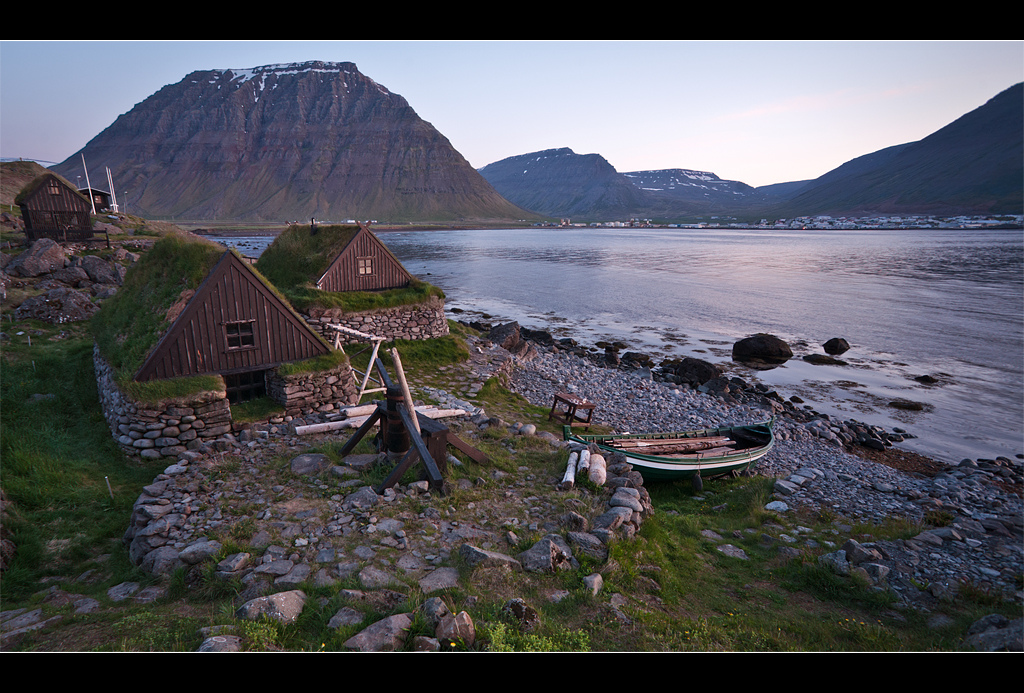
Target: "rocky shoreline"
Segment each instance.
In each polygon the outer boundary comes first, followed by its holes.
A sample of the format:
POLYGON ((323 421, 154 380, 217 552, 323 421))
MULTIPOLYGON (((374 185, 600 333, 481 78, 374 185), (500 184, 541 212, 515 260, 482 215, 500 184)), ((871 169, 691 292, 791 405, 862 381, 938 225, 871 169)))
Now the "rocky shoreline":
MULTIPOLYGON (((695 387, 657 382, 648 369, 601 368, 592 357, 552 344, 538 348, 530 343, 521 353, 511 387, 534 404, 548 404, 556 391, 571 392, 599 405, 593 420, 624 432, 681 430, 752 423, 775 417, 776 447, 758 463, 757 474, 777 479, 772 509, 783 514, 801 509, 837 517, 838 531, 850 533, 850 523, 878 524, 887 518, 943 524, 910 540, 865 545, 873 554, 874 583, 888 585, 906 602, 925 607, 928 603, 950 597, 965 585, 996 591, 1020 603, 1022 596, 1020 580, 1024 567, 1022 484, 1022 459, 965 460, 928 475, 908 473, 853 453, 849 450, 882 451, 900 441, 901 434, 879 430, 853 421, 840 422, 800 409, 771 393, 733 381, 695 387)), ((840 549, 826 561, 837 570, 849 572, 852 560, 840 549)))

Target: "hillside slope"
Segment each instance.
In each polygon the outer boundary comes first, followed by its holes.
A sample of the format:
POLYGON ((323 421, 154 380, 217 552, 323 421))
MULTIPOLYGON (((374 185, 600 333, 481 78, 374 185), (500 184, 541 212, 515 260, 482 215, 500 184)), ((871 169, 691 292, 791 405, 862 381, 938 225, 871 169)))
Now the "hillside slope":
POLYGON ((822 214, 856 216, 879 214, 952 214, 1023 213, 1024 203, 1024 84, 1017 84, 996 96, 988 102, 920 141, 887 148, 855 159, 811 182, 788 202, 777 209, 778 216, 822 214))

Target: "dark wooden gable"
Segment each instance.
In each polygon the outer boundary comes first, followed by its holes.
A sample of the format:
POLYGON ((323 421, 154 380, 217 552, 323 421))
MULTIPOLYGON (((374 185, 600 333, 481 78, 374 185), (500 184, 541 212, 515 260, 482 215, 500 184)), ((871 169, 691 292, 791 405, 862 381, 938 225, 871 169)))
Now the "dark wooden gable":
POLYGON ((213 373, 228 375, 271 368, 280 364, 330 353, 330 347, 238 256, 228 250, 221 258, 149 356, 134 379, 140 381, 213 373))
POLYGON ((92 238, 91 202, 56 174, 44 174, 32 182, 19 194, 17 202, 21 210, 25 228, 26 237, 30 240, 46 237, 59 241, 83 240, 92 238))
POLYGON ((317 288, 324 291, 340 292, 345 291, 364 291, 381 290, 406 287, 412 282, 412 277, 399 261, 377 237, 365 225, 361 224, 359 230, 317 281, 317 288))
POLYGON ((97 211, 103 211, 110 209, 112 197, 110 192, 94 188, 80 188, 79 193, 88 198, 94 206, 97 211))

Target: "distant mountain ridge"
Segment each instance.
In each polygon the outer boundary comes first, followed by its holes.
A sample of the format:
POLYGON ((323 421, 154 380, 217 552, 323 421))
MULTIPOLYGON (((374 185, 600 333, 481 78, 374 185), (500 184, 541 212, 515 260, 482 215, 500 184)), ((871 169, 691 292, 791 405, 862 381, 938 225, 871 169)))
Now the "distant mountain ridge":
POLYGON ((620 173, 599 154, 577 154, 566 147, 513 156, 475 170, 444 136, 417 115, 405 99, 360 73, 353 63, 308 62, 243 69, 197 71, 145 99, 53 170, 72 181, 81 173, 81 153, 92 168, 110 167, 120 202, 131 212, 157 219, 200 220, 357 220, 475 222, 558 217, 593 221, 644 218, 667 221, 698 217, 780 218, 809 215, 937 214, 1024 213, 1023 84, 1017 84, 922 141, 896 145, 859 157, 818 178, 753 188, 743 182, 723 180, 713 173, 682 168, 620 173))
POLYGON ((604 158, 596 154, 579 155, 568 148, 557 148, 507 158, 481 168, 480 173, 504 198, 525 209, 554 217, 593 216, 627 216, 644 211, 647 206, 647 195, 616 171, 604 158))
MULTIPOLYGON (((154 218, 280 220, 394 219, 399 220, 520 218, 528 214, 502 198, 432 125, 421 119, 404 99, 359 72, 353 63, 308 62, 243 69, 199 70, 147 98, 90 141, 83 150, 89 167, 108 166, 131 211, 154 218)), ((80 152, 52 168, 72 180, 81 170, 80 152)))
POLYGON ((1017 84, 921 141, 896 145, 856 158, 814 180, 789 182, 755 188, 741 182, 723 180, 713 173, 683 169, 619 173, 598 154, 577 155, 567 147, 511 157, 479 169, 499 193, 522 207, 548 215, 590 219, 639 217, 668 219, 711 214, 774 218, 810 215, 865 216, 880 214, 1024 214, 1024 146, 1021 139, 1024 132, 1024 84, 1017 84), (628 181, 641 195, 621 190, 621 181, 628 181))
POLYGON ((729 212, 769 204, 773 198, 744 183, 720 179, 715 173, 685 169, 671 169, 620 173, 599 154, 577 154, 569 148, 557 148, 510 157, 480 168, 480 173, 499 193, 518 206, 549 216, 569 218, 613 218, 621 220, 702 213, 729 212))

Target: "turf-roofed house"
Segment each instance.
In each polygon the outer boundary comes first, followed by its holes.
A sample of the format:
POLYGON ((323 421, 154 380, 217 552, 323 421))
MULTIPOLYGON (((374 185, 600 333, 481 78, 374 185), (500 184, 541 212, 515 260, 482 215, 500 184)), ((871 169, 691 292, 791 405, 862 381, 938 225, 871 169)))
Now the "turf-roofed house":
POLYGON ((55 173, 46 173, 37 177, 22 189, 15 198, 15 202, 20 208, 25 226, 25 237, 30 241, 42 238, 49 238, 59 242, 87 240, 94 236, 91 215, 92 203, 66 180, 55 173))
POLYGON ((296 312, 282 293, 236 252, 189 234, 174 234, 159 240, 127 274, 121 289, 93 318, 96 369, 101 401, 114 435, 127 450, 150 457, 177 455, 186 450, 198 448, 242 427, 233 421, 232 409, 253 401, 266 401, 279 414, 296 416, 316 412, 326 412, 355 403, 358 392, 346 354, 335 349, 296 312))
POLYGON ((255 267, 279 288, 310 325, 332 344, 340 337, 340 344, 355 341, 353 337, 330 328, 336 325, 389 341, 427 339, 448 335, 449 329, 444 310, 444 295, 439 289, 412 276, 379 238, 364 224, 352 225, 293 225, 281 234, 261 255, 255 267))

